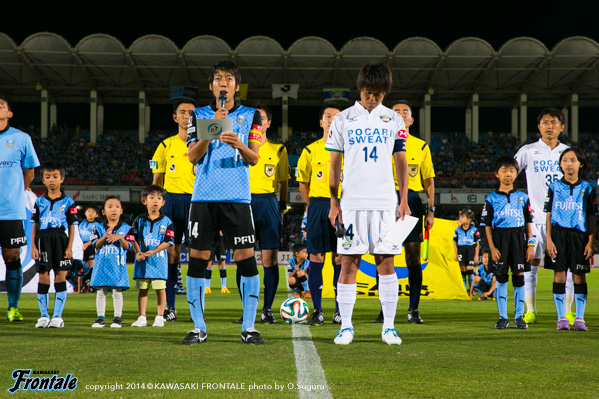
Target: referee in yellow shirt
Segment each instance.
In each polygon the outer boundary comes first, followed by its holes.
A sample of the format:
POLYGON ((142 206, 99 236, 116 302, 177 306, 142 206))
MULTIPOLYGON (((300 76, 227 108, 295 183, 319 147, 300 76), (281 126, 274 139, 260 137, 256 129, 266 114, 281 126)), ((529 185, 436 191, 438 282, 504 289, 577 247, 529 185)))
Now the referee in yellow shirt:
MULTIPOLYGON (((329 176, 330 168, 330 152, 325 149, 325 144, 333 118, 342 110, 341 105, 334 103, 328 103, 322 107, 320 115, 320 125, 323 130, 323 137, 304 148, 297 163, 297 179, 300 191, 308 206, 307 212, 306 235, 310 266, 309 267, 308 280, 314 311, 307 325, 318 325, 323 324, 324 320, 322 305, 322 290, 323 280, 322 274, 326 252, 332 252, 334 275, 333 283, 336 296, 336 287, 341 265, 341 257, 337 253, 337 238, 329 220, 330 202, 329 176)), ((335 312, 333 318, 334 324, 341 324, 337 302, 335 302, 335 312)))
MULTIPOLYGON (((403 117, 408 137, 406 141, 406 153, 409 177, 408 190, 408 203, 412 216, 423 219, 427 227, 431 228, 434 222, 434 179, 435 175, 431 155, 430 148, 426 142, 408 133, 414 121, 410 104, 404 100, 397 100, 391 108, 403 117), (420 196, 420 192, 424 192, 427 198, 427 208, 424 207, 420 196)), ((410 323, 419 324, 423 323, 418 310, 422 285, 421 246, 423 239, 423 224, 418 222, 404 243, 406 264, 409 275, 408 279, 410 290, 410 298, 407 318, 410 323)), ((381 312, 375 322, 382 322, 382 312, 381 312)), ((394 171, 396 190, 399 190, 397 179, 394 171)))
POLYGON ((258 163, 250 167, 250 179, 251 205, 258 246, 260 248, 264 273, 263 283, 264 289, 264 302, 261 314, 261 322, 272 324, 277 323, 271 310, 279 283, 278 250, 281 244, 282 222, 282 213, 286 208, 286 201, 288 193, 289 167, 287 150, 284 145, 267 139, 266 133, 272 122, 272 111, 263 103, 252 106, 260 112, 262 120, 262 139, 258 154, 259 158, 258 163), (277 201, 277 191, 280 195, 277 201))
POLYGON ((166 192, 164 205, 160 211, 172 220, 175 232, 175 245, 168 248, 168 274, 166 290, 167 304, 164 315, 165 321, 172 321, 176 320, 175 303, 177 284, 180 278, 180 256, 183 240, 183 236, 187 228, 191 196, 195 179, 194 166, 188 159, 187 140, 187 131, 190 115, 198 105, 193 99, 180 99, 173 105, 173 119, 178 127, 178 134, 166 139, 159 144, 150 162, 150 166, 153 173, 153 184, 163 187, 166 192))

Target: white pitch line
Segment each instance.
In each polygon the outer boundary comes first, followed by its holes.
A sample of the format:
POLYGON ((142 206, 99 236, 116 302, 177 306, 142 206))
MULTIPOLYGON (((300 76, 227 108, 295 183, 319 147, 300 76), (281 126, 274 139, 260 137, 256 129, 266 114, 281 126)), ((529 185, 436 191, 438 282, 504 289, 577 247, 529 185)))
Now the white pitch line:
POLYGON ((308 325, 297 325, 293 324, 292 329, 295 359, 297 374, 297 384, 299 388, 299 395, 300 399, 322 398, 332 398, 327 382, 323 368, 322 369, 320 358, 314 345, 308 325))

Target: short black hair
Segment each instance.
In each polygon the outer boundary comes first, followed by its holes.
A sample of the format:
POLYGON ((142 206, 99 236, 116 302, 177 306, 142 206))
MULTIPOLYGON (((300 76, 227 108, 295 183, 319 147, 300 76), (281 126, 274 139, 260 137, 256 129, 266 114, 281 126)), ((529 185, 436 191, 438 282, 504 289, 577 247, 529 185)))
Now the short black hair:
POLYGON ((300 252, 305 249, 307 248, 306 244, 302 243, 298 243, 293 246, 292 250, 294 254, 300 252))
POLYGON ((564 125, 566 124, 566 118, 564 113, 560 110, 554 107, 545 107, 539 114, 537 118, 537 122, 538 126, 540 124, 543 117, 543 116, 548 115, 552 117, 557 117, 563 126, 564 125))
POLYGON ((392 106, 392 107, 399 104, 406 105, 409 107, 410 111, 412 111, 412 107, 410 103, 406 100, 401 99, 396 101, 395 101, 392 106))
POLYGON ((374 91, 384 92, 386 95, 391 91, 392 83, 392 74, 391 70, 385 62, 366 63, 360 70, 356 83, 358 90, 367 89, 374 91))
POLYGON ((0 100, 4 100, 6 102, 8 111, 11 112, 12 112, 12 108, 11 107, 9 98, 3 93, 0 92, 0 100))
POLYGON ((515 158, 512 157, 507 155, 503 155, 505 156, 501 156, 495 161, 494 166, 494 172, 498 172, 500 168, 505 167, 514 167, 517 171, 518 169, 518 164, 515 158))
POLYGON ((150 185, 146 187, 145 187, 142 192, 142 199, 146 199, 148 195, 153 194, 155 193, 163 196, 164 198, 165 192, 165 191, 163 187, 156 185, 150 185))
POLYGON ((586 167, 587 163, 587 159, 585 155, 581 149, 579 147, 575 146, 571 146, 563 151, 560 155, 558 165, 561 165, 562 160, 565 154, 573 151, 581 165, 580 168, 586 167))
POLYGON ((176 100, 173 104, 173 114, 176 114, 178 109, 181 104, 190 104, 194 106, 194 108, 198 108, 198 104, 196 100, 190 98, 184 97, 186 98, 181 98, 176 100))
POLYGON ((256 103, 258 104, 255 104, 251 107, 257 110, 262 110, 266 113, 268 120, 268 121, 272 121, 272 112, 270 108, 265 104, 261 103, 256 103))
POLYGON ((336 102, 328 102, 330 103, 325 103, 320 109, 319 115, 319 119, 322 120, 323 117, 326 110, 330 108, 339 110, 340 112, 343 111, 343 107, 340 103, 336 102))
POLYGON ((219 61, 215 63, 212 67, 211 72, 208 78, 209 86, 214 82, 214 77, 218 71, 222 71, 227 72, 232 74, 235 78, 236 85, 239 85, 241 81, 241 75, 235 63, 230 61, 224 60, 223 61, 219 61))
POLYGON ((84 213, 88 210, 90 209, 94 211, 99 215, 100 213, 98 209, 94 204, 90 204, 90 205, 85 206, 84 211, 84 213))
POLYGON ((43 175, 44 171, 53 171, 58 170, 60 173, 61 177, 65 177, 66 173, 65 169, 60 162, 54 161, 48 161, 41 166, 40 171, 40 175, 43 179, 43 175))

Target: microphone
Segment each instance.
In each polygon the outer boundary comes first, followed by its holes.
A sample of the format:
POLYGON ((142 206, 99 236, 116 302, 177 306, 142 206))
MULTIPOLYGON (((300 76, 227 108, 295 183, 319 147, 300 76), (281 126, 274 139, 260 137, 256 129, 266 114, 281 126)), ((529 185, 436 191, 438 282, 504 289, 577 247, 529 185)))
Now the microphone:
POLYGON ((345 236, 346 234, 346 230, 343 224, 338 221, 340 220, 336 220, 335 223, 336 230, 335 233, 336 237, 340 238, 345 236))
POLYGON ((227 95, 226 92, 220 92, 218 99, 219 103, 219 108, 225 108, 227 99, 227 95))

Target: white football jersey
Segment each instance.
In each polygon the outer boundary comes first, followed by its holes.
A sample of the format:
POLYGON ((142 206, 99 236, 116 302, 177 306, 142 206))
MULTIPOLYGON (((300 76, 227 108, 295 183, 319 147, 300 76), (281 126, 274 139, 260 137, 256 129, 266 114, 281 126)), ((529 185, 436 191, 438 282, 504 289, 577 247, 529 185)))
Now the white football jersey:
POLYGON ((325 147, 329 151, 343 152, 343 181, 340 202, 341 209, 366 210, 395 210, 397 203, 392 166, 393 153, 399 151, 405 151, 405 142, 407 135, 402 117, 392 110, 380 104, 370 113, 357 101, 354 106, 348 108, 336 115, 331 125, 325 147))
POLYGON ((563 174, 559 166, 559 158, 562 152, 570 146, 559 142, 556 147, 552 149, 540 139, 538 141, 521 147, 514 157, 518 163, 520 172, 525 169, 527 185, 527 192, 533 212, 533 224, 546 224, 546 214, 544 211, 544 204, 548 188, 551 183, 562 178, 563 174))

